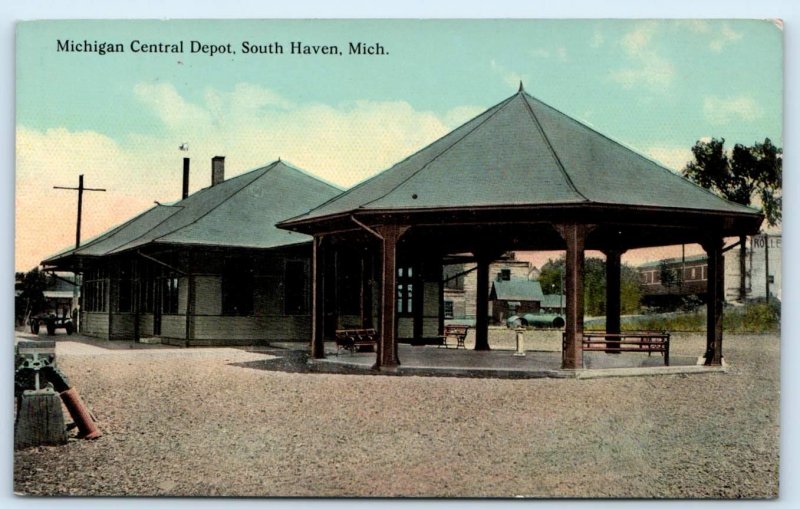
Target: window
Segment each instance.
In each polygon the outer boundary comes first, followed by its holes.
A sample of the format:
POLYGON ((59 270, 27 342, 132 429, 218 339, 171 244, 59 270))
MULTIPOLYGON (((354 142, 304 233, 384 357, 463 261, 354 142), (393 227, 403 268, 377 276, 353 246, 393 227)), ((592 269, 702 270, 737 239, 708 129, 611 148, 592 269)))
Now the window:
POLYGON ((145 313, 154 313, 154 300, 156 284, 155 278, 157 273, 153 266, 147 263, 140 263, 138 266, 139 296, 139 300, 138 304, 140 312, 145 313))
POLYGON ((309 300, 309 280, 307 262, 300 260, 287 260, 285 266, 284 284, 285 294, 285 309, 284 311, 286 315, 308 315, 310 305, 309 300))
POLYGON ((511 270, 509 269, 501 269, 499 273, 498 272, 497 280, 500 281, 509 281, 511 278, 511 270))
POLYGON ((444 318, 447 319, 452 319, 454 316, 454 308, 453 301, 449 300, 445 300, 444 303, 444 318))
POLYGON ((346 315, 358 315, 361 311, 361 258, 355 253, 347 253, 337 257, 338 266, 337 269, 339 284, 339 290, 338 297, 340 313, 346 315))
POLYGON ((131 312, 133 309, 133 291, 134 287, 133 282, 133 272, 131 264, 127 263, 122 265, 119 270, 118 277, 117 311, 122 312, 131 312))
POLYGON ((83 310, 89 312, 104 312, 108 310, 106 303, 106 299, 109 283, 107 270, 103 268, 99 268, 88 271, 84 280, 82 291, 83 310))
POLYGON ((451 265, 445 266, 443 271, 444 287, 446 289, 464 291, 464 264, 458 264, 456 265, 451 265))
POLYGON ((178 314, 178 278, 173 276, 161 278, 160 281, 162 292, 162 313, 167 314, 178 314))
POLYGON ((240 263, 232 262, 227 264, 222 275, 222 311, 224 315, 243 316, 253 315, 254 287, 254 277, 251 269, 247 267, 242 267, 240 263))
POLYGON ((407 267, 401 267, 397 269, 397 311, 399 315, 409 315, 413 313, 414 273, 413 267, 409 266, 407 267))

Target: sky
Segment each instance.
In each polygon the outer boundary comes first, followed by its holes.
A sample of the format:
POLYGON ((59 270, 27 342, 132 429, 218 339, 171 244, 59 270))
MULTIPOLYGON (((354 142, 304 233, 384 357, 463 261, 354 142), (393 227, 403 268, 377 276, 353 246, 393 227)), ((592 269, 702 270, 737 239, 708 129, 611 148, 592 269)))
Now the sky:
POLYGON ((86 186, 108 189, 85 194, 82 239, 86 240, 150 207, 154 201, 169 202, 180 199, 183 156, 192 158, 191 192, 210 185, 210 157, 226 156, 226 179, 280 158, 344 189, 385 169, 516 92, 521 80, 528 93, 677 172, 687 164, 695 141, 715 137, 749 145, 768 137, 782 147, 783 31, 779 23, 762 20, 593 20, 373 20, 323 21, 293 20, 63 21, 19 23, 16 40, 16 217, 15 270, 29 270, 46 257, 74 244, 77 193, 52 187, 77 185, 78 175, 85 174, 86 186), (114 54, 59 52, 57 40, 122 43, 126 52, 114 54), (130 43, 136 40, 146 43, 185 43, 184 54, 132 53, 130 43), (344 55, 311 56, 290 54, 290 42, 338 46, 344 55), (282 43, 285 54, 242 54, 242 41, 258 44, 282 43), (192 39, 206 44, 231 45, 237 54, 190 53, 192 39), (382 45, 386 55, 346 55, 349 42, 382 45), (187 142, 189 152, 177 149, 187 142))

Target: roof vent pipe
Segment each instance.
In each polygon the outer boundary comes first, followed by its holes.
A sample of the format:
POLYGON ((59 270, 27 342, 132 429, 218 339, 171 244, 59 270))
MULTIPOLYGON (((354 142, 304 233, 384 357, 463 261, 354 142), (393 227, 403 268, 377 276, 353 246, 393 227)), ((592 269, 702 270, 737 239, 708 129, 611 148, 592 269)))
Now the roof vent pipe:
POLYGON ((186 199, 189 194, 189 183, 190 163, 190 159, 187 157, 183 157, 183 174, 182 195, 182 199, 186 199))
POLYGON ((223 182, 224 180, 224 156, 214 156, 212 159, 212 174, 211 185, 212 187, 223 182))

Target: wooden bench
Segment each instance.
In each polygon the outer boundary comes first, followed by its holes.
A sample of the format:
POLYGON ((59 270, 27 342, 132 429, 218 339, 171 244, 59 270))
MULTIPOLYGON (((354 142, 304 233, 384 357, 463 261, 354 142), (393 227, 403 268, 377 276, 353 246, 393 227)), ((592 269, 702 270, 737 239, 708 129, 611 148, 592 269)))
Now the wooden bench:
POLYGON ((447 342, 447 337, 454 337, 456 340, 456 349, 461 348, 466 348, 464 343, 470 327, 466 325, 445 325, 444 329, 444 333, 440 347, 450 348, 447 342))
MULTIPOLYGON (((652 353, 661 353, 664 358, 665 366, 669 366, 669 350, 670 334, 665 332, 625 332, 618 334, 599 332, 583 332, 582 351, 599 352, 647 352, 649 357, 652 353)), ((562 346, 566 351, 566 332, 562 337, 562 346)))
POLYGON ((377 343, 377 332, 373 327, 366 329, 340 329, 335 331, 335 339, 337 347, 337 356, 340 349, 346 349, 353 353, 358 349, 368 346, 374 348, 377 343))

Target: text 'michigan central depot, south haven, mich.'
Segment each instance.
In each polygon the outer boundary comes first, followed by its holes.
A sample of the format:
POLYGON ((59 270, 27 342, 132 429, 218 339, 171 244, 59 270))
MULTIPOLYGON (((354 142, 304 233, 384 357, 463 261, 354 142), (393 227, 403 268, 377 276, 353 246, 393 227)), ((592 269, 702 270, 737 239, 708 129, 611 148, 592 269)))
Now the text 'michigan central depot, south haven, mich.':
POLYGON ((233 43, 208 43, 198 40, 170 42, 149 42, 133 39, 127 45, 119 42, 82 41, 56 39, 56 52, 83 53, 95 53, 99 55, 122 53, 175 54, 202 54, 210 56, 220 55, 247 54, 281 55, 285 54, 296 55, 388 55, 389 53, 384 46, 379 43, 351 42, 346 43, 346 51, 336 44, 307 44, 302 41, 258 43, 247 41, 240 42, 237 49, 233 43))

